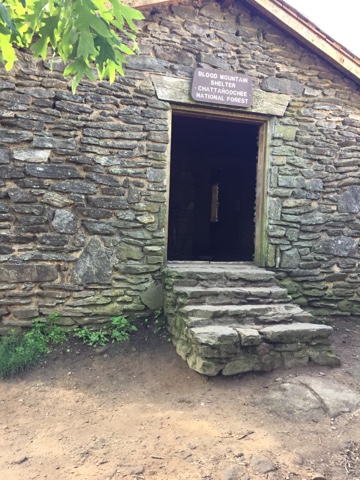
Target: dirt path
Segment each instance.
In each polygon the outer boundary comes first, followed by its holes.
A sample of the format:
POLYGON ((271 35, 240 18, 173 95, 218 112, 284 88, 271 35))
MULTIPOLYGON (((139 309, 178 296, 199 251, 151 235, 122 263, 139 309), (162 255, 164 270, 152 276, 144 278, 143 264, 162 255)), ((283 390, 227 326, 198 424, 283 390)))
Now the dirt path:
POLYGON ((1 434, 0 439, 0 476, 2 480, 61 479, 134 479, 187 480, 322 479, 330 480, 360 479, 360 409, 332 419, 326 414, 314 418, 282 417, 273 413, 261 403, 271 389, 287 380, 304 373, 331 379, 356 392, 360 392, 360 325, 338 321, 336 327, 337 352, 342 360, 342 366, 334 370, 316 367, 230 378, 220 377, 208 379, 191 371, 175 353, 170 343, 145 330, 138 333, 127 346, 110 347, 105 353, 95 354, 86 347, 74 344, 69 352, 55 351, 40 368, 0 383, 1 434))

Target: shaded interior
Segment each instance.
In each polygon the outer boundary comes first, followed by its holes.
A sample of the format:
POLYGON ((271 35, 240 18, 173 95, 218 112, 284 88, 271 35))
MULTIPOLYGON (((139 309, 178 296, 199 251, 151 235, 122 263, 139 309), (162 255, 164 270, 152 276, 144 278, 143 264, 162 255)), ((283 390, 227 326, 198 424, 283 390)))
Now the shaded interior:
POLYGON ((174 114, 172 128, 168 253, 168 260, 252 261, 254 255, 256 170, 259 126, 232 121, 209 119, 174 114))

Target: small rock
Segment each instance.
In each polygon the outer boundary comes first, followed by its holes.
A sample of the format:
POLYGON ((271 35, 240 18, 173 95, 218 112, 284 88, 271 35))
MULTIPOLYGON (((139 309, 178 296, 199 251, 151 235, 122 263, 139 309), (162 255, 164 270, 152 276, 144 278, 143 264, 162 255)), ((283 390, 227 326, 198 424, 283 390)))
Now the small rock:
POLYGON ((254 473, 267 474, 265 473, 271 472, 276 470, 277 468, 268 457, 261 455, 256 455, 252 457, 251 458, 251 465, 254 473))
POLYGON ((239 458, 244 456, 244 453, 240 451, 236 451, 236 449, 233 453, 236 458, 239 458))
POLYGON ((181 458, 185 460, 186 460, 193 455, 189 452, 182 451, 184 452, 180 452, 180 456, 179 454, 180 458, 181 458))
POLYGON ((203 473, 201 478, 204 480, 211 480, 213 478, 211 472, 205 472, 203 473))
POLYGON ((138 475, 143 474, 145 469, 144 468, 143 466, 138 466, 134 467, 130 472, 130 475, 138 475))
POLYGON ((21 464, 27 461, 28 459, 28 457, 26 456, 24 456, 19 459, 12 462, 14 464, 20 465, 21 464))
POLYGON ((250 480, 249 476, 247 474, 246 470, 242 467, 236 466, 238 465, 234 465, 228 468, 227 468, 223 475, 223 480, 250 480))
MULTIPOLYGON (((279 474, 276 472, 269 472, 267 476, 267 480, 281 480, 279 474)), ((285 477, 288 478, 290 477, 285 477)))
POLYGON ((305 464, 304 459, 301 455, 297 454, 296 454, 294 458, 294 463, 299 466, 301 466, 305 464))
POLYGON ((98 355, 101 355, 105 353, 106 353, 107 349, 108 351, 109 345, 107 345, 102 347, 98 347, 95 349, 95 353, 98 355))

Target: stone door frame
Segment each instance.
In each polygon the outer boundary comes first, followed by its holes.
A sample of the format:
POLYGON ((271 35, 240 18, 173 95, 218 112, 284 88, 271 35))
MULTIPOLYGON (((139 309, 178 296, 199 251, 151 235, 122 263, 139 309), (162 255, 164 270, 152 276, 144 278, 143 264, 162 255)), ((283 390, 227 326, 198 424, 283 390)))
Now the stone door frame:
POLYGON ((167 189, 166 212, 165 235, 165 263, 167 263, 168 231, 169 211, 170 185, 171 143, 172 122, 173 114, 179 113, 185 116, 197 117, 204 119, 219 119, 244 123, 250 123, 259 127, 258 153, 257 160, 256 183, 255 218, 255 234, 254 263, 259 266, 266 266, 267 252, 267 206, 268 184, 269 156, 269 145, 272 119, 268 116, 244 111, 230 111, 208 107, 200 107, 192 105, 175 104, 171 104, 171 109, 170 126, 169 130, 170 134, 168 154, 167 171, 166 175, 168 188, 167 189))

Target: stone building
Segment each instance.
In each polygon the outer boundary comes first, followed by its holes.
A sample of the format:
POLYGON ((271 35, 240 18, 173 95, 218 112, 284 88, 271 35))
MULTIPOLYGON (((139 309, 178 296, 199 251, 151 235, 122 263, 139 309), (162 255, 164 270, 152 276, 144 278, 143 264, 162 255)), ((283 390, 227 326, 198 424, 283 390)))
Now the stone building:
MULTIPOLYGON (((241 303, 252 304, 255 293, 243 285, 223 284, 222 269, 237 278, 252 279, 257 266, 263 268, 251 287, 259 289, 266 276, 273 290, 257 292, 278 307, 261 318, 262 325, 280 315, 279 305, 284 304, 284 322, 306 322, 310 311, 320 316, 360 314, 359 240, 360 236, 360 60, 280 0, 264 0, 156 2, 136 0, 129 2, 141 8, 146 18, 138 27, 141 54, 128 59, 125 77, 117 79, 114 84, 81 82, 75 96, 63 76, 61 63, 36 61, 24 52, 14 71, 0 73, 0 174, 1 178, 0 233, 1 328, 29 325, 34 317, 59 311, 63 325, 104 322, 116 314, 139 318, 163 307, 164 269, 172 261, 186 262, 188 272, 194 267, 190 282, 179 282, 179 309, 190 295, 200 298, 199 292, 180 290, 201 283, 202 261, 216 266, 212 274, 212 294, 239 288, 233 295, 242 299, 241 303), (191 86, 196 71, 201 88, 191 97, 191 86), (290 299, 276 283, 271 269, 297 305, 288 303, 290 299), (240 275, 235 272, 242 264, 247 272, 240 275)), ((172 263, 166 276, 168 313, 174 310, 173 285, 182 264, 172 263)), ((238 334, 249 349, 259 348, 259 328, 238 334)), ((328 328, 321 333, 313 326, 315 334, 304 336, 304 342, 328 344, 328 328)), ((273 349, 273 367, 280 362, 273 349)), ((180 346, 180 353, 187 358, 188 350, 180 346)))

